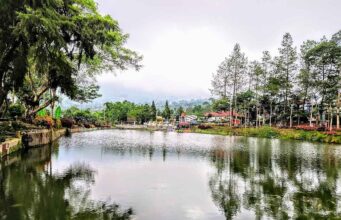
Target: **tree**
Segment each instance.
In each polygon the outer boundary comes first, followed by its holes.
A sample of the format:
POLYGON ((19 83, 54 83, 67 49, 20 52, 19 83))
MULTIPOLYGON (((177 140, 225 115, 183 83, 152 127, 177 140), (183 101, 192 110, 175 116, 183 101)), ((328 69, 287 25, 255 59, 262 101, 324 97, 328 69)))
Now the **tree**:
MULTIPOLYGON (((217 95, 221 98, 226 99, 229 93, 231 96, 230 109, 232 113, 236 109, 237 104, 236 99, 236 95, 241 88, 243 84, 245 78, 247 67, 247 59, 244 53, 242 53, 239 44, 235 44, 233 51, 229 57, 225 59, 219 67, 216 74, 213 75, 212 86, 212 91, 211 89, 212 94, 217 95)), ((231 114, 231 122, 233 118, 233 114, 231 114)))
POLYGON ((283 93, 283 115, 286 119, 287 115, 287 110, 289 105, 289 101, 288 97, 290 96, 292 88, 293 88, 293 79, 294 79, 297 67, 296 60, 297 62, 297 54, 296 49, 293 45, 293 41, 292 37, 290 33, 286 33, 283 37, 282 43, 281 44, 282 48, 279 48, 279 53, 280 55, 277 61, 278 61, 277 65, 279 76, 282 82, 281 85, 281 90, 283 93))
POLYGON ((263 124, 267 123, 266 122, 265 113, 266 109, 269 113, 269 126, 271 123, 272 111, 271 107, 272 104, 270 99, 272 98, 267 95, 268 90, 267 89, 267 85, 269 81, 270 75, 271 77, 272 67, 272 58, 269 51, 263 51, 263 53, 261 65, 262 69, 261 80, 261 90, 262 100, 269 105, 265 106, 263 106, 263 124))
POLYGON ((298 95, 301 97, 302 101, 302 109, 299 109, 299 111, 304 113, 307 102, 309 103, 309 110, 310 114, 309 119, 310 126, 312 126, 313 110, 314 105, 313 100, 315 88, 315 85, 309 63, 307 61, 305 58, 306 55, 309 50, 316 46, 317 42, 315 41, 309 40, 302 43, 300 50, 300 61, 301 61, 300 65, 301 67, 299 73, 297 77, 297 82, 299 86, 298 89, 298 95))
POLYGON ((229 89, 231 76, 232 73, 231 68, 231 62, 229 59, 225 58, 225 60, 220 64, 216 73, 214 74, 213 75, 213 80, 211 81, 212 89, 210 89, 212 95, 215 95, 224 99, 226 99, 230 93, 229 89))
POLYGON ((178 122, 180 118, 183 113, 185 112, 182 106, 181 106, 176 110, 175 115, 176 119, 178 122))
MULTIPOLYGON (((264 76, 265 75, 261 65, 258 61, 252 61, 250 65, 250 77, 252 82, 250 85, 253 91, 254 91, 254 95, 256 108, 256 126, 257 128, 259 124, 260 112, 260 100, 262 93, 262 76, 264 76)), ((265 81, 264 78, 263 81, 265 81)))
POLYGON ((109 16, 103 16, 98 13, 96 3, 92 0, 52 0, 47 3, 41 0, 33 1, 20 0, 13 3, 7 3, 1 2, 1 15, 0 20, 2 26, 0 35, 1 43, 0 78, 0 107, 1 109, 9 91, 14 90, 19 91, 29 70, 32 65, 35 73, 38 77, 47 80, 46 87, 54 93, 51 97, 29 113, 32 115, 55 101, 57 88, 62 93, 73 99, 93 94, 93 89, 91 93, 84 92, 84 88, 79 87, 77 80, 78 73, 83 72, 91 76, 104 70, 125 69, 131 65, 139 70, 141 57, 134 52, 124 47, 128 35, 122 33, 117 22, 109 16))
POLYGON ((150 111, 151 116, 151 120, 155 121, 156 119, 157 114, 157 110, 155 104, 155 103, 153 100, 152 103, 150 111))
POLYGON ((321 125, 325 125, 326 113, 326 106, 332 106, 334 101, 337 99, 340 86, 340 68, 341 48, 333 41, 325 41, 318 44, 307 52, 305 56, 305 59, 311 70, 313 79, 315 82, 318 93, 321 99, 319 107, 321 125))
POLYGON ((169 107, 168 101, 166 101, 164 109, 162 114, 165 119, 170 119, 171 113, 171 111, 169 107))
POLYGON ((212 104, 212 109, 215 111, 228 111, 230 104, 230 100, 226 98, 220 98, 222 99, 214 100, 212 104))

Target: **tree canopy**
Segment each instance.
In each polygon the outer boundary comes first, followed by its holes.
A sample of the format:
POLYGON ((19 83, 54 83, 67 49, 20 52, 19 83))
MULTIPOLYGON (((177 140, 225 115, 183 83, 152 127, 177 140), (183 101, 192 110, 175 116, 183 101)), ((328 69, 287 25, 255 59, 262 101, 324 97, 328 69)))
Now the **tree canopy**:
POLYGON ((303 43, 300 48, 299 53, 294 45, 292 37, 289 33, 285 33, 278 52, 278 56, 272 57, 268 51, 264 51, 261 61, 252 61, 246 66, 248 62, 246 58, 240 51, 239 45, 237 44, 229 57, 224 59, 217 71, 213 76, 211 92, 214 96, 218 97, 218 101, 215 101, 216 105, 220 103, 226 103, 225 108, 216 108, 216 110, 222 110, 235 109, 244 115, 246 125, 257 125, 273 124, 292 127, 294 123, 298 124, 309 122, 310 126, 314 120, 316 125, 332 127, 334 118, 339 129, 340 94, 341 66, 341 34, 340 30, 329 39, 323 37, 320 41, 308 40, 303 43))
POLYGON ((32 106, 30 114, 34 114, 42 108, 52 104, 57 99, 56 90, 74 100, 87 101, 99 96, 96 92, 98 88, 93 80, 95 75, 104 71, 123 70, 129 67, 140 68, 141 56, 124 46, 129 36, 122 32, 117 21, 106 15, 102 15, 98 12, 96 3, 92 0, 37 0, 33 1, 23 0, 16 1, 1 1, 0 6, 0 107, 3 113, 9 92, 18 93, 22 91, 26 94, 33 93, 25 99, 31 99, 34 103, 25 103, 32 106), (43 98, 49 91, 50 97, 43 98), (88 79, 86 84, 84 79, 88 79))

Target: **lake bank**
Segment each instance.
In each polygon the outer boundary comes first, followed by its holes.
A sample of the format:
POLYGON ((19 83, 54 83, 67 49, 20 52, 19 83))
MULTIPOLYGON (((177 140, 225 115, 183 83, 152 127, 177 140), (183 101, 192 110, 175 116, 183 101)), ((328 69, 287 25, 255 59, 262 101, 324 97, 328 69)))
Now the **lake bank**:
POLYGON ((337 132, 329 133, 331 132, 309 131, 293 129, 283 129, 266 126, 258 128, 234 128, 222 126, 213 126, 206 129, 201 129, 197 127, 194 127, 188 130, 179 130, 179 132, 187 132, 205 134, 226 135, 252 137, 268 138, 272 138, 292 140, 297 140, 314 142, 334 144, 341 144, 341 133, 337 132))
POLYGON ((171 125, 159 125, 155 126, 141 125, 121 124, 118 124, 113 127, 117 129, 130 130, 137 130, 154 131, 171 131, 175 130, 175 127, 171 125))
POLYGON ((63 128, 61 129, 40 129, 29 131, 21 132, 17 132, 16 137, 7 138, 5 141, 0 143, 0 160, 5 156, 9 155, 20 150, 20 149, 37 147, 49 144, 53 142, 63 136, 74 133, 85 132, 99 130, 108 129, 106 128, 73 128, 71 129, 63 128))

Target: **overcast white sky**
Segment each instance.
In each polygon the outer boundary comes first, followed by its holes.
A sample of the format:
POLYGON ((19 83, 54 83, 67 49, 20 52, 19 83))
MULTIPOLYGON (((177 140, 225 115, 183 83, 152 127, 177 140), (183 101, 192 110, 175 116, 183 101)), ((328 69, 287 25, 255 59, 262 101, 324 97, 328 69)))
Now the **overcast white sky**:
POLYGON ((263 50, 269 50, 274 56, 280 44, 282 36, 286 31, 291 33, 296 45, 300 45, 305 39, 319 39, 324 35, 329 37, 341 28, 341 0, 97 0, 101 13, 110 15, 118 21, 123 31, 131 35, 127 46, 137 51, 144 56, 143 64, 144 68, 137 72, 132 70, 115 74, 106 74, 99 77, 99 82, 103 96, 101 100, 128 100, 141 102, 153 100, 205 98, 210 98, 209 88, 212 74, 220 63, 231 51, 235 43, 240 43, 242 49, 251 60, 259 58, 263 50))

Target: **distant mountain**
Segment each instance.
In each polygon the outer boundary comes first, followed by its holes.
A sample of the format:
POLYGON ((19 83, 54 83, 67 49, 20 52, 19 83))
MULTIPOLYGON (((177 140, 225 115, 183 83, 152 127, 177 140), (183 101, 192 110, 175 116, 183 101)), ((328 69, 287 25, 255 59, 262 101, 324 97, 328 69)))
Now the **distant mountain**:
MULTIPOLYGON (((114 102, 123 101, 125 100, 121 98, 113 99, 107 99, 99 98, 89 103, 80 103, 72 101, 69 99, 63 96, 62 100, 61 105, 63 109, 66 109, 72 106, 76 106, 77 108, 84 109, 88 109, 98 110, 103 108, 104 103, 109 102, 114 102)), ((181 106, 185 109, 196 106, 197 105, 201 105, 211 101, 208 99, 199 99, 181 100, 177 100, 174 98, 172 99, 168 99, 170 108, 175 109, 173 108, 178 108, 181 106)), ((161 100, 155 101, 155 104, 158 109, 163 109, 166 101, 166 98, 165 100, 161 100)), ((151 104, 152 101, 143 101, 135 102, 131 100, 126 100, 139 104, 151 104)))
MULTIPOLYGON (((208 99, 193 99, 189 100, 183 100, 173 101, 169 102, 170 107, 174 109, 175 108, 179 108, 180 106, 184 108, 185 109, 190 108, 195 106, 205 104, 203 103, 208 103, 211 101, 208 99)), ((157 101, 156 106, 162 109, 165 104, 165 101, 163 102, 158 102, 157 101)))

